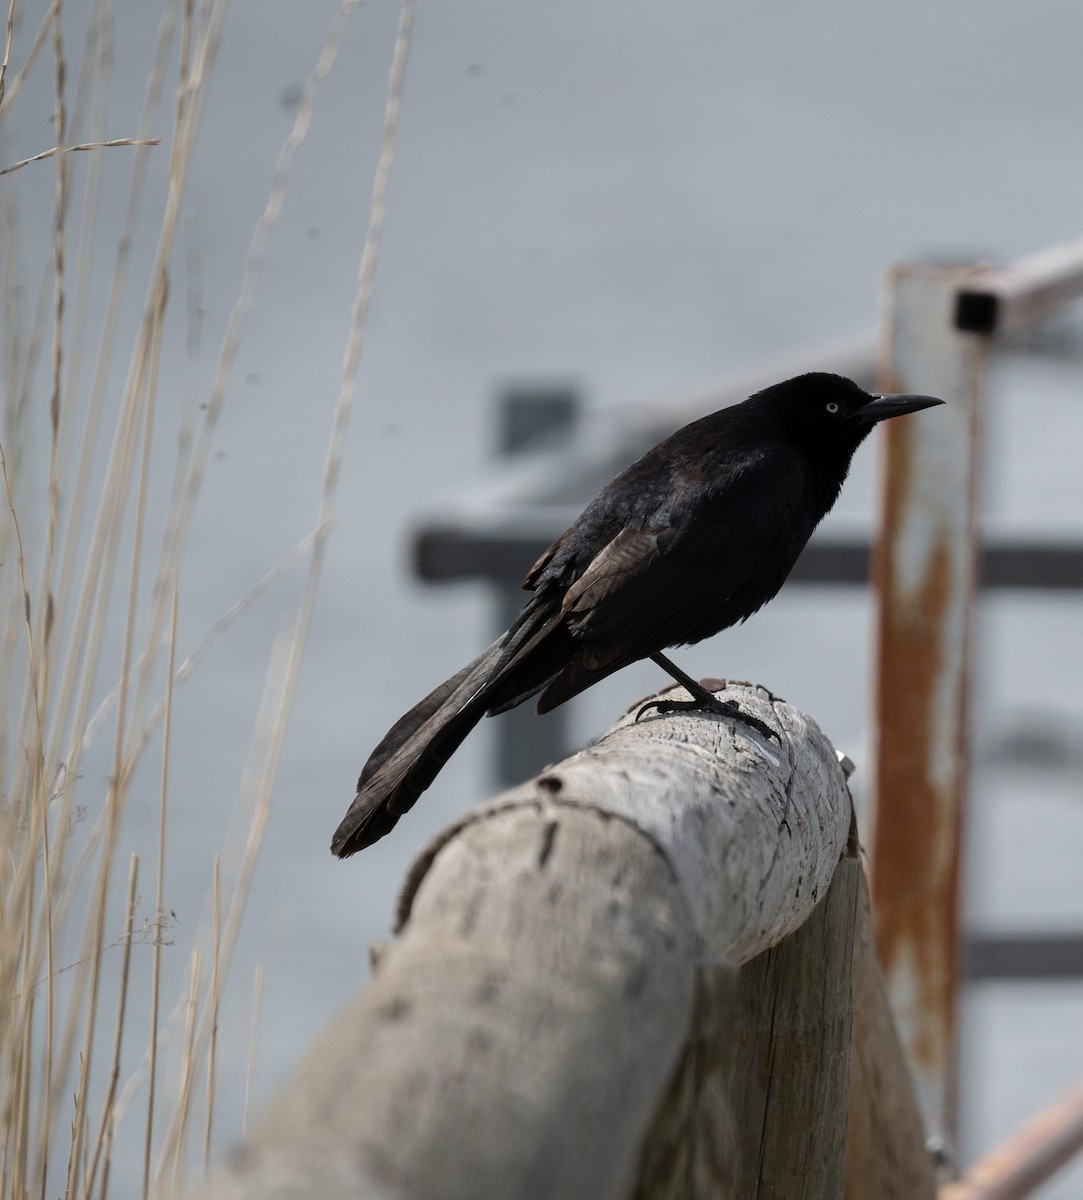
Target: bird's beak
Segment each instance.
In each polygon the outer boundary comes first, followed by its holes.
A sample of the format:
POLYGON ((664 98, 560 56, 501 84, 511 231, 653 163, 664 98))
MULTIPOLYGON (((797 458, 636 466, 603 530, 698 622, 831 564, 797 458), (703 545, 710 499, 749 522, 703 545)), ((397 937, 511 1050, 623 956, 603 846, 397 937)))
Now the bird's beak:
POLYGON ((873 396, 871 400, 854 413, 854 419, 860 424, 874 424, 884 420, 943 404, 943 400, 931 396, 911 394, 882 394, 873 396))

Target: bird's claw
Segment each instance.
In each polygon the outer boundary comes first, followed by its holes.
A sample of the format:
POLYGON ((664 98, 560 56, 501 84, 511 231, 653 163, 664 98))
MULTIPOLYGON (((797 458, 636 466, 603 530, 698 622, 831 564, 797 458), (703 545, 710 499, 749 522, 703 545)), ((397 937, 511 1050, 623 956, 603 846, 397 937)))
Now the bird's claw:
POLYGON ((661 715, 665 715, 671 712, 675 711, 675 706, 682 709, 689 706, 688 702, 679 702, 660 700, 653 700, 642 705, 637 712, 635 718, 635 723, 638 723, 642 716, 647 712, 651 710, 655 710, 661 715))
POLYGON ((650 701, 640 707, 636 714, 635 720, 636 724, 647 711, 654 710, 660 715, 666 715, 676 712, 707 711, 734 718, 740 722, 754 729, 762 735, 780 741, 778 733, 764 722, 742 710, 736 702, 731 700, 723 701, 712 696, 710 703, 701 699, 681 700, 659 699, 650 701))

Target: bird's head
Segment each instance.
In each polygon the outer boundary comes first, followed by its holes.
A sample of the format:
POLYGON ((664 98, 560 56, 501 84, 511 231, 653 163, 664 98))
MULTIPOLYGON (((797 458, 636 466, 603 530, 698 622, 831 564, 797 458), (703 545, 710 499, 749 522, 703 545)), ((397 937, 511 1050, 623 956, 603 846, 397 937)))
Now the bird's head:
POLYGON ((928 395, 867 393, 849 378, 824 372, 813 372, 796 377, 766 389, 753 398, 769 409, 774 417, 781 421, 787 433, 809 449, 835 450, 849 456, 853 453, 875 425, 885 420, 942 404, 942 400, 928 395))

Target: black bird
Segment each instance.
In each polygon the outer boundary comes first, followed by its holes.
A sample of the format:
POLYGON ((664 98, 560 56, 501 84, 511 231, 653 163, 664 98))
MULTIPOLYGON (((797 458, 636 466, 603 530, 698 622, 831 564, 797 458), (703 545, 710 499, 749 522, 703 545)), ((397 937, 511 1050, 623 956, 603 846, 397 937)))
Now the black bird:
POLYGON ((356 796, 332 840, 332 853, 344 858, 382 839, 412 806, 481 717, 505 711, 540 693, 537 712, 547 712, 615 671, 639 659, 651 658, 693 694, 694 701, 655 703, 662 712, 685 707, 717 710, 767 730, 689 678, 661 653, 667 647, 695 643, 749 617, 777 593, 813 531, 838 497, 855 451, 877 422, 943 403, 922 395, 870 395, 846 377, 812 372, 764 389, 745 401, 699 419, 666 438, 615 478, 529 570, 523 587, 532 593, 509 632, 403 716, 373 751, 360 776, 356 796))

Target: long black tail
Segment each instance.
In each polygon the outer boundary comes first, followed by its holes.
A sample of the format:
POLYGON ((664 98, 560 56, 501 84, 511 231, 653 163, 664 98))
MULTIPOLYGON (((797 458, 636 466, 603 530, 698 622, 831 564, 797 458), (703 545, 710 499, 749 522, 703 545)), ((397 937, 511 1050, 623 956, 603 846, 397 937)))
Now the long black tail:
POLYGON ((370 756, 361 773, 354 800, 332 838, 331 849, 337 857, 347 857, 373 844, 392 830, 398 819, 408 811, 484 714, 508 709, 542 690, 566 664, 572 651, 571 639, 559 621, 559 612, 551 615, 529 605, 518 623, 472 662, 435 689, 394 724, 370 756))
POLYGON ((502 648, 498 641, 462 670, 435 689, 392 726, 367 761, 359 777, 356 796, 332 838, 331 849, 338 857, 348 857, 384 837, 429 785, 450 756, 484 714, 486 707, 481 693, 502 648))

